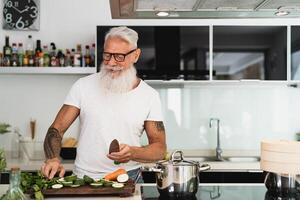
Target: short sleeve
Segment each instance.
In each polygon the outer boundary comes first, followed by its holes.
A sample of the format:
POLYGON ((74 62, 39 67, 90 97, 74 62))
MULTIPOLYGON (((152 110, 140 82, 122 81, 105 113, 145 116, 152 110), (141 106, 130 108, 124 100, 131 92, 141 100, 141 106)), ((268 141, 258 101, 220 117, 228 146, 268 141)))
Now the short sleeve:
POLYGON ((64 102, 64 104, 74 106, 80 109, 81 107, 81 84, 80 79, 74 83, 69 92, 64 102))
POLYGON ((150 107, 149 113, 147 117, 146 121, 163 121, 162 109, 161 105, 161 101, 158 93, 156 92, 152 99, 150 107))

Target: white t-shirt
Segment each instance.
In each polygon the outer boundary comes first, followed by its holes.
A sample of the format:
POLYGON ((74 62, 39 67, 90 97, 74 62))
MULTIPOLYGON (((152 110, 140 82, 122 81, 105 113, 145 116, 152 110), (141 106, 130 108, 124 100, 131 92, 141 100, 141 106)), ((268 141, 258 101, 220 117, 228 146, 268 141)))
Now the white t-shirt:
POLYGON ((80 177, 87 175, 94 178, 100 178, 105 174, 113 171, 121 167, 130 170, 139 167, 138 163, 133 161, 123 164, 115 165, 113 160, 107 158, 110 143, 113 139, 117 139, 121 143, 127 144, 131 146, 140 146, 140 138, 144 130, 144 121, 163 121, 160 98, 158 92, 141 80, 138 86, 134 89, 126 93, 106 93, 101 89, 99 72, 82 78, 75 82, 65 100, 64 104, 74 106, 80 109, 80 133, 78 141, 77 154, 75 162, 74 173, 80 177))

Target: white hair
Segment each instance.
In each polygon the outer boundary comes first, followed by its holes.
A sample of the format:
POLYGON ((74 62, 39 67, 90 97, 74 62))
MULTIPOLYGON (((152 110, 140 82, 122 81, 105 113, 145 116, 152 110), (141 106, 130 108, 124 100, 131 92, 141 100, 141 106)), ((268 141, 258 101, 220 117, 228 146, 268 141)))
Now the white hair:
POLYGON ((137 32, 132 29, 129 28, 125 26, 119 26, 121 27, 116 27, 112 28, 106 33, 105 38, 105 42, 110 37, 118 37, 126 41, 131 45, 134 47, 132 48, 137 48, 138 34, 137 32))

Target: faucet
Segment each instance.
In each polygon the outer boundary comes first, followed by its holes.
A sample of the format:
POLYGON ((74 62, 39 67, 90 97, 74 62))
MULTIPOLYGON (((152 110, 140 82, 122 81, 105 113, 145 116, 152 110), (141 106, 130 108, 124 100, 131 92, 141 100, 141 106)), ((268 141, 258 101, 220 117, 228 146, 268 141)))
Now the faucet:
POLYGON ((210 120, 209 127, 212 128, 213 122, 214 121, 218 122, 217 123, 217 141, 216 154, 216 158, 218 161, 222 161, 223 160, 222 157, 222 150, 220 146, 220 128, 219 123, 220 125, 220 119, 216 118, 210 118, 210 120))

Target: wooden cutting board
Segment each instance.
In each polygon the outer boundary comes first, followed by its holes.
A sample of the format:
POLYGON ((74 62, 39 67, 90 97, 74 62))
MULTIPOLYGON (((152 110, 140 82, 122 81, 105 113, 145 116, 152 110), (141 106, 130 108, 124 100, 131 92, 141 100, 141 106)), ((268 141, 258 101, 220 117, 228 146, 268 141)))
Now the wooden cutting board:
POLYGON ((104 187, 97 187, 97 188, 87 185, 81 186, 76 188, 68 187, 64 187, 60 189, 47 189, 42 191, 43 195, 47 197, 70 196, 74 197, 77 196, 96 196, 107 195, 118 196, 123 197, 132 196, 135 191, 135 185, 133 181, 129 180, 125 185, 123 188, 104 187))

